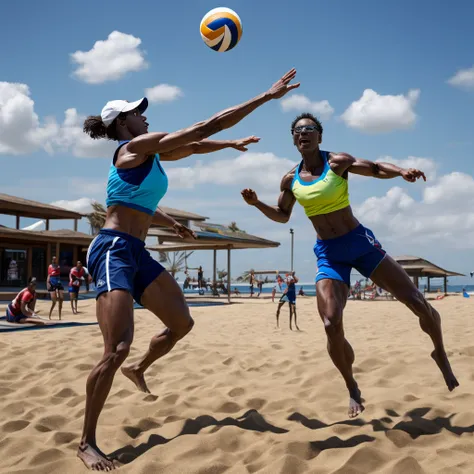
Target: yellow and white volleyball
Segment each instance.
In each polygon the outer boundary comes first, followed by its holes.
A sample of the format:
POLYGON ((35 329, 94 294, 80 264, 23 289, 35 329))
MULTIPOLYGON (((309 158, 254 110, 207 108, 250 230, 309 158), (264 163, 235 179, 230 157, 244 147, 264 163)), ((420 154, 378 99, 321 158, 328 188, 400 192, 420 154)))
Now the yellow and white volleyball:
POLYGON ((235 11, 224 7, 219 7, 208 12, 203 18, 200 25, 200 30, 201 36, 206 45, 212 49, 219 52, 225 52, 230 50, 236 46, 240 40, 242 35, 242 25, 241 20, 235 11))

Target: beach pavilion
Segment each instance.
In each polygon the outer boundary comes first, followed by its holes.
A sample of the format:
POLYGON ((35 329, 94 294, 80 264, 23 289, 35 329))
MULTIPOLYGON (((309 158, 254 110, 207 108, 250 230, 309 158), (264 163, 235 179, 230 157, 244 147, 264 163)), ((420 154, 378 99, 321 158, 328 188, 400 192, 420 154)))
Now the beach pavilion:
POLYGON ((41 282, 46 282, 47 268, 53 256, 57 256, 61 263, 61 270, 65 277, 78 259, 85 259, 85 251, 93 237, 77 231, 78 220, 82 218, 83 214, 55 206, 4 194, 0 194, 0 214, 16 216, 15 228, 0 226, 0 287, 24 287, 29 277, 34 276, 41 282), (22 218, 32 218, 44 220, 46 231, 20 229, 22 218), (51 220, 72 220, 74 230, 49 230, 51 220))
POLYGON ((394 258, 404 269, 410 277, 412 277, 417 288, 419 288, 419 278, 427 278, 427 292, 431 292, 431 279, 436 278, 443 278, 443 283, 444 293, 447 294, 447 278, 450 276, 466 276, 456 272, 446 270, 420 257, 414 256, 400 256, 394 258))

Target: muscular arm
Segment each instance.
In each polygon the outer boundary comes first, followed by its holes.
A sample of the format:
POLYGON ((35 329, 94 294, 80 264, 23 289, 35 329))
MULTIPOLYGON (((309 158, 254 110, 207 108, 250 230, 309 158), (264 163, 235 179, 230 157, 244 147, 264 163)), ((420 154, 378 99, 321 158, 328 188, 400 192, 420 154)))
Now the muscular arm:
POLYGON ((235 125, 257 108, 273 98, 269 93, 264 93, 247 102, 222 111, 218 113, 206 120, 195 124, 188 128, 177 131, 169 134, 157 133, 148 133, 135 138, 126 145, 130 153, 148 156, 156 153, 163 154, 192 143, 200 141, 222 130, 227 129, 235 125))
POLYGON ((146 156, 157 153, 166 153, 193 142, 199 142, 222 130, 227 129, 235 125, 260 106, 272 99, 280 98, 293 89, 299 87, 299 83, 294 84, 290 84, 296 74, 296 70, 292 69, 287 73, 266 92, 244 103, 224 110, 214 115, 210 118, 206 120, 195 124, 188 128, 169 134, 145 134, 135 138, 127 144, 128 152, 136 154, 146 156))
POLYGON ((407 169, 401 168, 391 163, 379 162, 373 162, 368 160, 356 158, 346 153, 333 153, 330 158, 330 164, 331 168, 337 174, 342 176, 344 173, 349 172, 363 176, 374 177, 380 179, 390 179, 400 177, 409 182, 413 182, 422 177, 426 182, 426 177, 422 171, 413 168, 407 169))
POLYGON ((21 302, 21 311, 23 315, 28 316, 30 317, 34 315, 34 312, 27 306, 29 306, 27 302, 23 300, 21 302))
POLYGON ((284 177, 281 183, 281 192, 279 197, 277 206, 271 206, 266 204, 259 200, 253 205, 257 208, 267 217, 275 222, 286 223, 289 221, 296 200, 291 190, 291 184, 294 176, 291 172, 284 177))
POLYGON ((390 179, 401 176, 402 168, 390 163, 380 162, 373 162, 368 160, 356 158, 352 165, 348 169, 348 171, 355 174, 383 179, 390 179))
POLYGON ((177 221, 170 216, 165 213, 158 208, 153 216, 152 223, 153 224, 171 228, 180 223, 177 222, 177 221))

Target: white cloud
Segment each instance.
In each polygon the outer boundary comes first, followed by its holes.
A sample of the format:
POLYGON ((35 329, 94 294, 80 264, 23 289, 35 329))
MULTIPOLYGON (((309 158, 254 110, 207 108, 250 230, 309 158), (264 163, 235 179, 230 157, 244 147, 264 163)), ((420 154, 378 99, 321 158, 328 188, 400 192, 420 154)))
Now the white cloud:
POLYGON ((420 94, 420 90, 410 90, 406 96, 402 95, 380 95, 372 89, 366 89, 360 99, 352 103, 340 117, 349 127, 370 133, 379 133, 388 132, 399 129, 407 129, 414 125, 417 117, 414 110, 420 94))
POLYGON ((93 211, 92 204, 93 200, 89 198, 84 197, 76 200, 60 200, 52 202, 51 205, 61 207, 73 211, 81 213, 89 213, 93 211))
POLYGON ((17 155, 32 152, 43 146, 44 148, 46 142, 57 133, 58 127, 56 123, 52 120, 48 120, 41 126, 38 116, 34 110, 34 102, 31 98, 29 88, 26 84, 16 83, 0 82, 0 154, 5 153, 17 155))
POLYGON ((415 200, 404 190, 398 187, 391 188, 383 197, 371 197, 355 208, 356 215, 366 225, 372 228, 381 239, 394 242, 406 242, 407 246, 418 244, 425 246, 432 242, 438 249, 459 248, 474 248, 474 242, 471 237, 474 230, 474 210, 462 203, 474 203, 474 180, 472 176, 456 172, 441 177, 433 186, 427 186, 421 200, 415 200))
POLYGON ((448 83, 453 86, 465 88, 474 88, 474 66, 470 67, 472 68, 466 69, 462 69, 458 71, 455 75, 448 80, 448 83))
POLYGON ((105 41, 96 41, 91 50, 87 51, 77 51, 71 54, 71 60, 79 66, 74 72, 74 76, 83 81, 90 84, 97 84, 120 79, 128 73, 134 71, 138 71, 149 67, 144 57, 145 53, 139 47, 141 43, 141 39, 129 34, 122 33, 118 31, 113 31, 105 41))
POLYGON ((168 168, 167 173, 171 182, 171 188, 191 189, 200 184, 207 184, 227 186, 229 185, 256 186, 267 189, 278 190, 282 177, 297 164, 285 158, 280 158, 272 153, 257 153, 247 152, 234 159, 209 162, 198 161, 191 167, 168 168))
POLYGON ((171 102, 183 96, 183 92, 179 87, 167 84, 159 84, 153 87, 145 89, 145 94, 151 103, 156 103, 171 102))
POLYGON ((70 108, 65 111, 65 118, 63 124, 58 128, 56 136, 49 141, 49 149, 50 153, 57 151, 70 151, 74 156, 82 158, 111 158, 116 146, 114 142, 104 139, 92 140, 83 130, 83 124, 86 117, 78 114, 76 108, 70 108))
POLYGON ((0 82, 0 154, 11 154, 15 155, 26 154, 42 149, 51 154, 67 151, 78 157, 110 157, 114 149, 114 144, 106 140, 93 140, 84 133, 82 129, 85 117, 78 114, 76 109, 72 108, 65 111, 65 118, 63 124, 58 124, 54 118, 48 118, 41 123, 34 109, 35 104, 30 95, 29 87, 25 84, 16 83, 0 82))
POLYGON ((286 112, 290 111, 307 112, 313 113, 323 120, 329 119, 334 112, 334 110, 327 100, 317 101, 312 101, 304 95, 298 94, 295 94, 283 99, 280 103, 282 109, 286 112))

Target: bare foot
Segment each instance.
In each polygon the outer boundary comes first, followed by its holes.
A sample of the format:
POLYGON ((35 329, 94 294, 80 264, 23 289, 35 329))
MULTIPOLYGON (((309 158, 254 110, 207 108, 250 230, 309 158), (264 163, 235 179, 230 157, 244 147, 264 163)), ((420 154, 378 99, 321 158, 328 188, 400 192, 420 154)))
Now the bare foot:
POLYGON ((151 393, 146 384, 143 374, 139 374, 133 367, 129 366, 127 367, 122 367, 121 370, 123 374, 124 375, 128 378, 136 385, 139 390, 145 393, 151 393))
POLYGON ((354 418, 363 412, 365 408, 362 403, 361 392, 357 386, 355 389, 349 390, 350 397, 348 414, 350 418, 354 418))
POLYGON ((449 391, 453 391, 459 384, 452 370, 447 356, 445 352, 446 351, 438 352, 436 350, 431 353, 431 356, 438 366, 441 371, 444 378, 449 391))
POLYGON ((81 444, 78 449, 77 455, 83 462, 88 469, 98 471, 111 471, 117 469, 113 461, 107 458, 97 447, 93 447, 89 444, 81 444))

